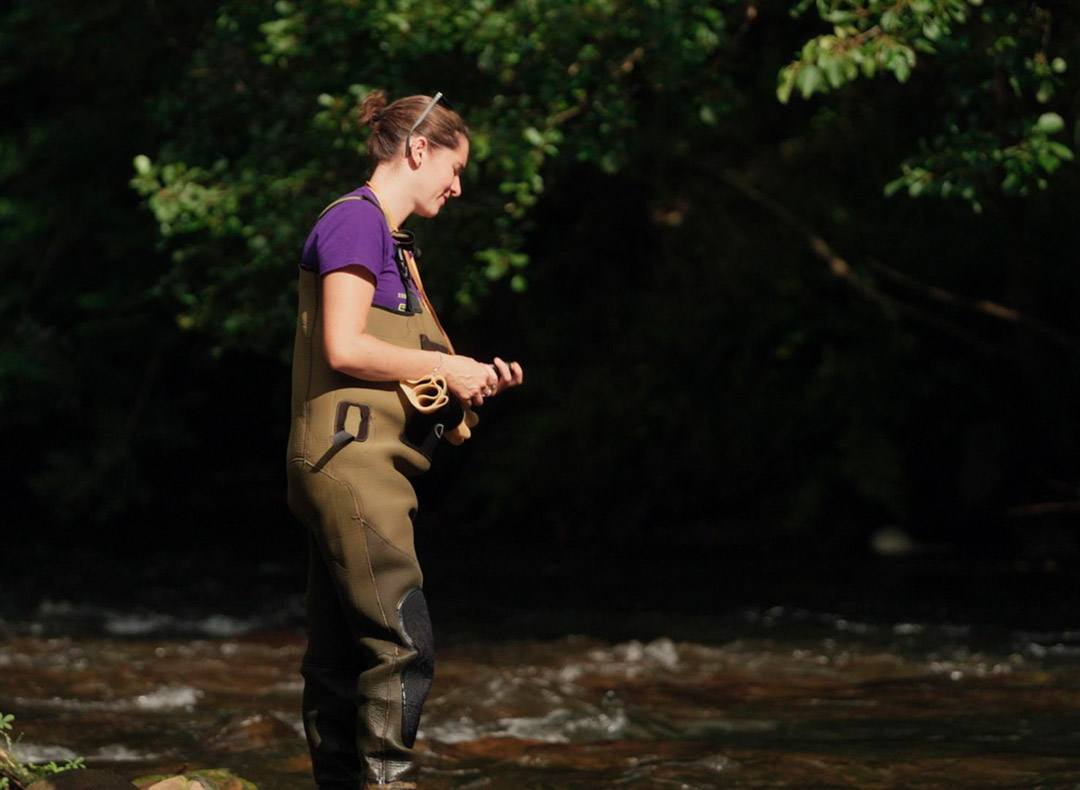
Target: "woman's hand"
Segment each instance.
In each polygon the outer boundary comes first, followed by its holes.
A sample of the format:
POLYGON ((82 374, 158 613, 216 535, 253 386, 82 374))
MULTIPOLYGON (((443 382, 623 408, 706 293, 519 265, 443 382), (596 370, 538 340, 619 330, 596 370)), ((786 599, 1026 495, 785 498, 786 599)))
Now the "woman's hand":
POLYGON ((494 366, 481 363, 468 356, 453 354, 444 354, 441 372, 445 376, 448 388, 460 401, 469 406, 482 406, 485 395, 498 391, 499 377, 494 366))
POLYGON ((508 363, 496 356, 492 362, 498 376, 498 382, 494 391, 490 393, 492 395, 497 394, 510 387, 517 386, 523 382, 523 371, 519 363, 515 362, 508 363))
POLYGON ((496 356, 490 365, 483 364, 470 357, 459 355, 444 355, 443 369, 449 389, 465 404, 471 406, 479 406, 483 404, 484 398, 493 396, 510 387, 520 385, 523 381, 523 371, 519 363, 515 362, 508 363, 496 356))

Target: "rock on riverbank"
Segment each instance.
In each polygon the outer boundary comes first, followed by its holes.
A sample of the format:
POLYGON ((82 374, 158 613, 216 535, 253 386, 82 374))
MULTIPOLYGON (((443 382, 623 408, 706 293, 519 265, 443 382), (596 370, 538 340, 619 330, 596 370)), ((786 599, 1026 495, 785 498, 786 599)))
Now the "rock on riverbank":
POLYGON ((208 769, 173 775, 156 775, 137 778, 133 783, 114 773, 96 770, 80 770, 68 771, 35 782, 26 790, 136 790, 221 790, 257 790, 256 785, 223 769, 208 769))

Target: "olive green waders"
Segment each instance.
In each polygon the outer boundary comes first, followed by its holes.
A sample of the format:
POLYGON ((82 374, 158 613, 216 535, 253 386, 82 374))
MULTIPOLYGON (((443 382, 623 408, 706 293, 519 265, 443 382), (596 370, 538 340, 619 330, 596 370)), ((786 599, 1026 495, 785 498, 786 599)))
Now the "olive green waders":
MULTIPOLYGON (((416 413, 395 382, 365 382, 329 368, 322 333, 319 274, 301 269, 299 289, 299 314, 294 352, 292 422, 288 451, 288 494, 290 510, 309 528, 310 566, 306 601, 309 619, 308 644, 301 669, 305 682, 302 711, 317 784, 325 790, 387 784, 409 776, 420 712, 431 681, 433 666, 431 629, 412 537, 417 501, 408 478, 429 469, 431 452, 453 417, 416 413)), ((374 305, 369 312, 367 333, 401 347, 446 350, 448 343, 430 310, 399 315, 374 305)))

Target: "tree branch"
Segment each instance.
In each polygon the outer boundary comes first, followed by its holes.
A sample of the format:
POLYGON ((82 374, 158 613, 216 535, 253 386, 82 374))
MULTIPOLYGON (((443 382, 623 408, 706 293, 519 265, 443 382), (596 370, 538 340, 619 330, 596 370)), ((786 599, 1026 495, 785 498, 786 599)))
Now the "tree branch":
MULTIPOLYGON (((890 312, 905 314, 923 323, 947 333, 989 355, 997 353, 992 346, 944 318, 920 309, 880 291, 855 271, 847 261, 837 254, 822 237, 784 206, 757 190, 729 171, 717 173, 722 180, 762 208, 780 219, 802 235, 815 254, 825 262, 832 273, 865 298, 878 304, 890 312)), ((1020 326, 1055 342, 1063 347, 1080 354, 1080 341, 1042 322, 1026 316, 1018 310, 987 300, 968 299, 938 286, 929 285, 876 261, 871 261, 870 265, 890 280, 921 292, 936 301, 965 308, 976 313, 1020 326)))
POLYGON ((1005 306, 990 300, 978 300, 959 295, 940 286, 927 284, 871 258, 867 264, 881 275, 893 282, 918 291, 934 301, 962 308, 981 315, 1020 326, 1034 333, 1042 336, 1076 353, 1080 353, 1080 341, 1043 322, 1028 316, 1016 309, 1005 306))
POLYGON ((1080 502, 1048 502, 1022 506, 1016 506, 1008 508, 1007 513, 1013 516, 1036 516, 1075 513, 1080 513, 1080 502))

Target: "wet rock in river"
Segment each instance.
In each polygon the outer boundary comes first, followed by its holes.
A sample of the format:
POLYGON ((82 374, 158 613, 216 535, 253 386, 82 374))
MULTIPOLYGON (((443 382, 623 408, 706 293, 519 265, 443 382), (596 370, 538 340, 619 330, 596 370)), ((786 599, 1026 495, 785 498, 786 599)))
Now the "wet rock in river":
POLYGON ((159 775, 144 777, 135 780, 136 786, 141 790, 256 790, 256 786, 224 769, 206 769, 190 772, 182 775, 164 776, 159 775))
POLYGON ((148 790, 208 790, 207 785, 197 780, 190 780, 183 776, 175 776, 153 784, 149 786, 148 790))
POLYGON ((275 742, 285 739, 294 740, 298 738, 298 734, 293 727, 270 715, 256 714, 232 720, 205 739, 204 746, 212 750, 232 753, 262 749, 275 742))
POLYGON ((98 770, 70 770, 33 782, 27 790, 133 790, 134 785, 119 775, 110 772, 98 770))

